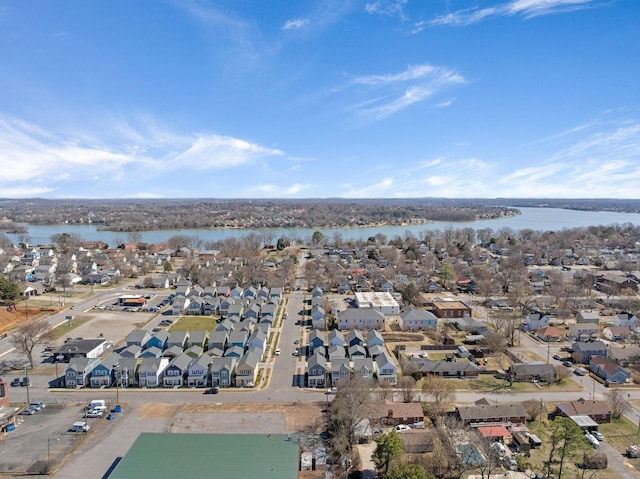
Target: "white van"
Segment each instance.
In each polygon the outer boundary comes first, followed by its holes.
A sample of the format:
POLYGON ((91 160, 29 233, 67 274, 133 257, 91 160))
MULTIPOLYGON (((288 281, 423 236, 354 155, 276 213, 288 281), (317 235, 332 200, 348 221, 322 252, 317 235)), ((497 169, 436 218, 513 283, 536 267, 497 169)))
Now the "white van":
POLYGON ((74 432, 85 432, 89 431, 90 427, 85 421, 78 421, 73 424, 71 430, 74 432))
POLYGON ((492 445, 493 448, 496 449, 497 452, 500 457, 505 457, 507 453, 506 449, 504 445, 498 442, 494 442, 492 445))
POLYGON ((91 410, 95 409, 99 407, 106 409, 106 401, 104 400, 92 400, 88 405, 86 408, 87 410, 91 410))

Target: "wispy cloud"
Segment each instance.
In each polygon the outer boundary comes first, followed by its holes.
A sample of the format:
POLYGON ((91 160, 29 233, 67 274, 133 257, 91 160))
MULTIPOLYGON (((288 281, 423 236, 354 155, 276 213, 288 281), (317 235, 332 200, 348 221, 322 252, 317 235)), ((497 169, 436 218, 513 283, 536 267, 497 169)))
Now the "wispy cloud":
POLYGON ((471 8, 459 10, 443 15, 437 17, 429 22, 432 25, 442 25, 465 26, 477 23, 489 17, 502 16, 512 16, 519 15, 526 19, 546 15, 564 13, 597 6, 604 3, 600 0, 512 0, 512 1, 494 6, 483 8, 471 8))
POLYGON ((427 28, 428 24, 427 22, 423 21, 419 21, 414 24, 412 29, 411 32, 413 34, 417 34, 421 32, 427 28))
POLYGON ((368 13, 400 18, 402 20, 406 19, 404 8, 408 0, 376 0, 366 4, 365 9, 368 13))
POLYGON ((361 117, 371 120, 379 120, 394 114, 410 106, 427 100, 443 90, 466 83, 464 77, 453 70, 445 67, 440 67, 427 64, 409 66, 406 70, 398 73, 362 76, 354 78, 350 84, 355 85, 360 85, 368 87, 370 92, 376 94, 374 98, 369 98, 352 107, 361 117))
POLYGON ((63 185, 119 180, 136 191, 138 187, 132 179, 141 175, 147 178, 177 171, 216 171, 234 169, 271 158, 279 158, 284 155, 282 151, 262 146, 243 139, 209 133, 183 134, 159 127, 153 122, 120 122, 108 128, 100 127, 101 137, 90 135, 82 130, 47 129, 14 117, 0 116, 0 191, 21 190, 37 193, 51 191, 63 185))
POLYGON ((309 19, 292 19, 294 20, 289 20, 285 22, 283 26, 280 28, 283 30, 298 30, 309 24, 309 19))
POLYGON ((529 145, 523 145, 520 155, 529 160, 530 166, 522 167, 509 167, 510 162, 503 159, 494 161, 477 157, 464 157, 460 158, 443 156, 433 159, 417 161, 411 166, 394 169, 393 175, 370 168, 349 184, 340 185, 344 197, 394 197, 403 198, 428 196, 458 198, 487 197, 522 197, 537 198, 548 197, 565 198, 588 197, 614 198, 635 197, 640 181, 640 121, 627 119, 616 122, 591 122, 587 128, 583 125, 568 130, 573 134, 563 133, 549 137, 555 152, 549 155, 537 157, 531 154, 529 145), (558 138, 562 139, 562 145, 558 145, 558 138))

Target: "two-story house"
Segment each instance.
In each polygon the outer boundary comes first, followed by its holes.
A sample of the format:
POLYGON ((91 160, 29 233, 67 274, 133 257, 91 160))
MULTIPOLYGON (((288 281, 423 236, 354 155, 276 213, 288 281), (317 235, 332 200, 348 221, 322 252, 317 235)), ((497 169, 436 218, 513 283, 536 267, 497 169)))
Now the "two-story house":
POLYGON ((122 358, 118 353, 113 352, 95 366, 91 372, 90 377, 90 386, 93 388, 109 387, 114 383, 116 376, 116 369, 122 358))
POLYGON ((218 387, 229 387, 234 384, 234 378, 237 362, 237 358, 233 357, 226 357, 222 358, 213 358, 213 359, 209 367, 209 371, 211 378, 211 385, 218 387))
POLYGON ((150 358, 143 358, 138 368, 139 386, 142 388, 158 387, 160 384, 165 370, 169 363, 169 358, 165 357, 158 358, 154 357, 150 358))
POLYGON ((331 376, 332 386, 337 386, 340 381, 345 381, 351 379, 351 372, 350 363, 349 359, 343 358, 339 359, 331 360, 331 376))
POLYGON ((254 385, 257 377, 258 369, 258 363, 261 356, 261 351, 254 349, 250 349, 240 360, 236 368, 236 374, 235 381, 236 387, 250 387, 254 385))
POLYGON ((607 356, 607 345, 601 341, 588 341, 586 342, 574 342, 572 345, 572 351, 571 355, 576 363, 588 364, 594 356, 600 356, 606 358, 607 356))
POLYGON ((89 385, 91 373, 93 370, 101 361, 97 358, 72 357, 69 362, 67 369, 65 371, 65 388, 80 388, 89 385))
POLYGON ((384 353, 377 356, 374 361, 374 366, 376 370, 379 382, 389 384, 397 384, 397 367, 392 357, 385 351, 384 353))
POLYGON ((316 353, 309 357, 307 362, 308 366, 308 387, 313 388, 326 387, 327 364, 325 355, 316 353))

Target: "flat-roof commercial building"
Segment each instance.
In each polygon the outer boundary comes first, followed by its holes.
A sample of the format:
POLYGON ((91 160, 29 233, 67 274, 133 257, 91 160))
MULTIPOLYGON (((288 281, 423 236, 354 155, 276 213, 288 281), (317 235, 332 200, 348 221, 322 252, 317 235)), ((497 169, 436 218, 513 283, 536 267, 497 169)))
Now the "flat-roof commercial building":
POLYGON ((178 478, 199 479, 298 479, 300 445, 298 436, 293 434, 179 434, 141 433, 127 453, 108 476, 108 479, 174 479, 178 478))

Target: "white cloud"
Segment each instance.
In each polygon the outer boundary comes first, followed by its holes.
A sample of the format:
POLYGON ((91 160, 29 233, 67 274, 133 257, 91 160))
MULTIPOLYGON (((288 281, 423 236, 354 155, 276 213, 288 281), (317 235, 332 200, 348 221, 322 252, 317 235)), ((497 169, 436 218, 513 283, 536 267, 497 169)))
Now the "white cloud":
POLYGON ((455 99, 450 99, 436 104, 435 107, 440 108, 447 108, 453 104, 454 100, 455 99))
MULTIPOLYGON (((345 192, 342 197, 423 197, 428 196, 456 198, 486 197, 575 198, 583 197, 636 198, 640 182, 640 121, 626 119, 618 122, 591 122, 549 137, 554 152, 543 157, 531 152, 528 144, 523 146, 517 161, 503 160, 495 161, 477 157, 449 158, 445 156, 419 161, 412 166, 394 169, 394 178, 388 177, 386 173, 370 168, 348 185, 341 185, 345 192)), ((407 164, 402 159, 397 164, 407 164)))
POLYGON ((428 25, 426 21, 420 21, 415 23, 411 31, 412 34, 417 34, 421 32, 426 29, 428 25))
POLYGON ((283 191, 285 191, 285 195, 295 195, 309 188, 311 186, 308 184, 299 184, 297 183, 290 186, 283 191))
POLYGON ((19 191, 48 192, 67 185, 98 181, 117 180, 130 189, 139 187, 137 177, 143 176, 147 179, 174 171, 200 171, 238 168, 262 160, 283 156, 283 151, 265 147, 242 139, 209 133, 193 134, 182 134, 158 127, 154 121, 146 119, 135 126, 128 122, 118 122, 111 127, 89 128, 93 131, 100 131, 101 137, 88 134, 83 130, 50 130, 14 117, 0 116, 0 190, 6 195, 9 190, 19 191))
POLYGON ((436 72, 438 68, 428 64, 424 64, 420 65, 411 65, 404 71, 399 73, 383 75, 375 75, 356 77, 352 82, 356 84, 375 85, 380 85, 398 83, 421 79, 427 77, 428 77, 436 72))
POLYGON ((281 151, 263 147, 235 138, 212 134, 208 135, 200 135, 189 139, 190 144, 187 150, 176 155, 172 158, 179 163, 198 169, 218 169, 231 168, 254 162, 255 160, 266 157, 284 155, 281 151))
POLYGON ((294 20, 289 20, 285 22, 285 24, 280 28, 283 30, 298 30, 309 24, 309 19, 292 19, 294 20))
POLYGON ((544 15, 563 13, 581 9, 594 7, 602 3, 600 0, 512 0, 512 1, 495 6, 478 9, 474 8, 459 10, 437 17, 430 22, 431 25, 444 25, 465 26, 476 23, 493 16, 509 16, 520 15, 526 19, 544 15))
POLYGON ((352 198, 377 198, 393 196, 393 188, 395 184, 394 178, 391 177, 385 178, 372 185, 358 188, 353 188, 353 184, 351 188, 344 192, 342 196, 352 198))
MULTIPOLYGON (((453 70, 428 64, 412 65, 402 72, 382 75, 376 75, 360 76, 353 79, 351 84, 368 87, 370 91, 382 89, 384 94, 369 98, 352 107, 361 117, 371 120, 380 120, 417 103, 423 102, 445 89, 466 83, 464 77, 453 70)), ((359 92, 367 94, 367 90, 359 92)))
POLYGON ((364 9, 370 14, 377 14, 392 17, 396 17, 405 20, 404 8, 408 0, 377 0, 366 4, 364 9))

